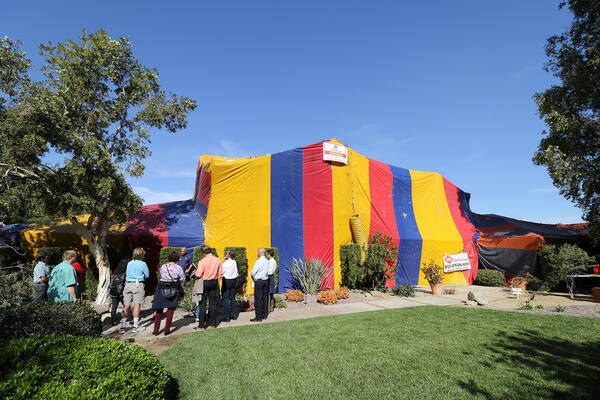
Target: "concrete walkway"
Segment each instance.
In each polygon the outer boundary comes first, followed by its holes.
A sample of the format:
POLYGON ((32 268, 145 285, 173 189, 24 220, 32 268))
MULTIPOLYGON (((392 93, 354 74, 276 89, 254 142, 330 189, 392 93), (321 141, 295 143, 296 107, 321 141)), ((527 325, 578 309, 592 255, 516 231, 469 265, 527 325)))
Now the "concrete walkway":
MULTIPOLYGON (((482 293, 489 301, 488 305, 477 307, 482 308, 504 310, 517 310, 518 306, 530 298, 530 295, 515 296, 508 288, 472 286, 456 286, 456 294, 452 295, 433 296, 428 288, 416 288, 416 296, 411 298, 395 296, 376 292, 372 294, 366 293, 353 295, 353 300, 331 305, 324 305, 312 302, 306 305, 302 303, 291 305, 287 308, 277 309, 271 313, 266 321, 255 323, 249 320, 254 317, 254 312, 242 312, 237 320, 227 323, 221 322, 217 329, 254 324, 274 323, 284 321, 354 313, 411 307, 426 306, 466 306, 467 295, 470 290, 476 290, 482 293)), ((153 322, 153 313, 151 309, 151 298, 147 297, 143 306, 140 325, 146 328, 143 332, 132 333, 132 326, 128 325, 127 332, 123 334, 118 334, 119 326, 110 326, 110 314, 104 308, 103 312, 104 327, 103 336, 138 344, 157 354, 165 350, 182 335, 191 333, 200 334, 192 329, 198 325, 191 316, 185 310, 177 309, 174 316, 170 335, 163 336, 164 322, 163 318, 160 334, 156 336, 152 336, 153 322)), ((551 309, 557 305, 564 306, 590 304, 591 296, 578 296, 573 300, 569 298, 567 294, 537 293, 533 301, 547 309, 551 309)))

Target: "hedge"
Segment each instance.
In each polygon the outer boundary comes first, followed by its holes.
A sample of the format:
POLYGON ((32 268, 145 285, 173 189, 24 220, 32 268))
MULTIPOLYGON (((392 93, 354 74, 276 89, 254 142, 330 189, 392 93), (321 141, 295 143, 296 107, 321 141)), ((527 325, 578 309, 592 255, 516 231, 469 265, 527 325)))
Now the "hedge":
POLYGON ((491 269, 479 269, 476 278, 474 282, 475 285, 486 286, 504 286, 506 282, 505 276, 503 272, 497 270, 491 269))
POLYGON ((361 246, 357 244, 340 245, 341 276, 342 274, 342 285, 350 289, 355 289, 360 287, 362 283, 362 276, 363 272, 361 264, 361 246))
POLYGON ((4 398, 19 399, 41 398, 46 399, 176 399, 178 394, 177 384, 169 372, 162 366, 157 357, 141 347, 109 339, 55 335, 6 340, 0 340, 0 392, 4 398))
POLYGON ((0 309, 0 339, 20 338, 34 335, 55 334, 67 334, 77 336, 100 336, 102 329, 101 317, 88 303, 56 303, 38 302, 0 309))

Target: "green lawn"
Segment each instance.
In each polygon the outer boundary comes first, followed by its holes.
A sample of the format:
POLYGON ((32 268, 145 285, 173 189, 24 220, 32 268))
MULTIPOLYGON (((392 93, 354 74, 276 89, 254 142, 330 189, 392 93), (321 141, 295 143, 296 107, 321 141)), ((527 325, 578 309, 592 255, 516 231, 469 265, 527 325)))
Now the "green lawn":
POLYGON ((490 399, 600 399, 600 320, 591 318, 525 314, 478 309, 439 307, 417 307, 412 308, 301 320, 213 330, 187 335, 159 357, 179 381, 181 398, 240 399, 272 398, 277 399, 453 399, 473 398, 490 399))

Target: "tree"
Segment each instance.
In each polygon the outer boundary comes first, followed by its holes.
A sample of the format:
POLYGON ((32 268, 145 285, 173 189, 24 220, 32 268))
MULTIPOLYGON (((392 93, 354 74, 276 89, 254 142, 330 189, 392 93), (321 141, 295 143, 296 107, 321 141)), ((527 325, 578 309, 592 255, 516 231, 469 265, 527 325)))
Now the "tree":
POLYGON ((23 132, 24 116, 29 120, 27 129, 43 140, 46 148, 40 147, 43 156, 50 148, 63 158, 58 164, 49 168, 41 168, 41 157, 29 172, 48 171, 33 178, 50 193, 41 199, 45 212, 53 216, 69 218, 77 233, 86 240, 99 271, 98 304, 106 301, 110 270, 106 246, 106 238, 111 224, 124 221, 129 214, 138 210, 142 202, 126 181, 126 176, 139 177, 144 173, 143 160, 149 156, 150 128, 158 128, 174 132, 187 126, 187 114, 196 108, 196 102, 189 98, 165 93, 159 85, 158 71, 144 66, 135 58, 130 41, 123 37, 115 41, 102 29, 90 34, 84 31, 77 42, 71 40, 54 45, 50 43, 40 46, 41 55, 45 57, 45 65, 41 68, 45 81, 25 84, 20 96, 12 94, 14 106, 5 112, 15 117, 1 120, 2 128, 16 135, 23 132), (84 219, 77 218, 85 213, 84 219))
POLYGON ((570 0, 559 5, 560 9, 567 5, 574 17, 570 29, 564 33, 550 37, 547 42, 546 51, 548 58, 545 69, 559 79, 561 82, 534 96, 540 116, 548 126, 533 158, 534 164, 546 166, 555 186, 560 190, 561 195, 574 202, 583 212, 584 218, 592 224, 592 238, 600 239, 600 34, 600 2, 591 0, 570 0))

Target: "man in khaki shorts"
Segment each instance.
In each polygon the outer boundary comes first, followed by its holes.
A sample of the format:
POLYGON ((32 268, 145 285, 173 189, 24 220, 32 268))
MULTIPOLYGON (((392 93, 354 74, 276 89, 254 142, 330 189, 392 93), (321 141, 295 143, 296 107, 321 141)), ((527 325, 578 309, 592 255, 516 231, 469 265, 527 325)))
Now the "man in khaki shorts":
POLYGON ((133 308, 134 326, 132 332, 144 331, 145 327, 140 327, 139 322, 140 308, 145 298, 145 281, 149 276, 149 270, 147 265, 143 260, 146 251, 142 248, 135 248, 133 252, 132 259, 127 265, 126 272, 126 282, 123 293, 123 299, 124 305, 119 333, 125 333, 126 329, 126 323, 130 305, 133 304, 133 308))

